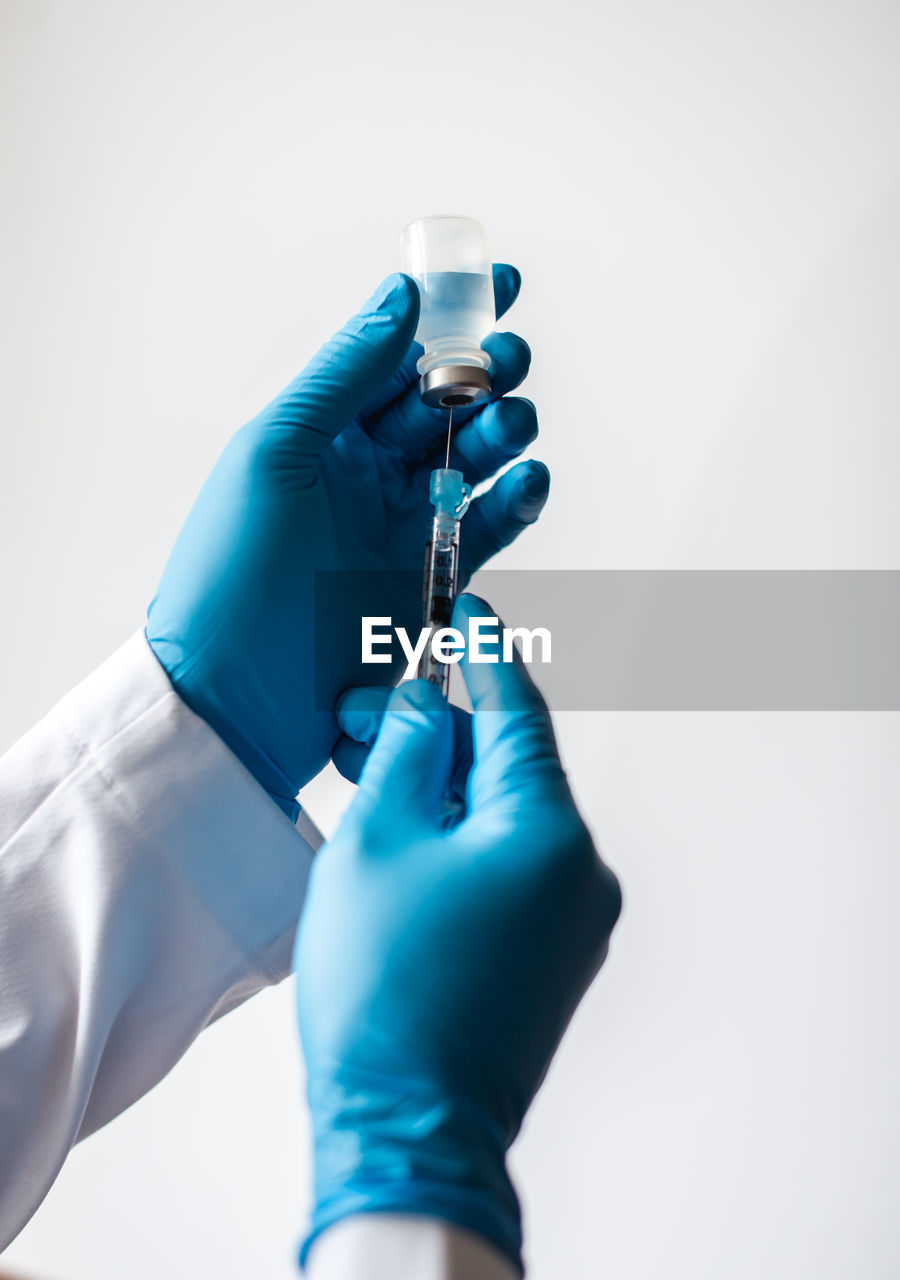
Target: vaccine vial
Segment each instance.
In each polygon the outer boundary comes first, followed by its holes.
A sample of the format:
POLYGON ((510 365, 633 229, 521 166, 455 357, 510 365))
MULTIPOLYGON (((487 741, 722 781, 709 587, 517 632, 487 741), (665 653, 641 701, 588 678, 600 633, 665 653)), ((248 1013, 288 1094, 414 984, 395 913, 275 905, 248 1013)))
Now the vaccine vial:
POLYGON ((417 364, 423 401, 434 407, 464 406, 486 399, 491 389, 490 358, 481 346, 483 339, 495 326, 495 306, 491 257, 485 230, 477 220, 461 216, 437 215, 415 221, 406 227, 401 236, 402 270, 418 283, 421 306, 416 338, 425 349, 417 364))

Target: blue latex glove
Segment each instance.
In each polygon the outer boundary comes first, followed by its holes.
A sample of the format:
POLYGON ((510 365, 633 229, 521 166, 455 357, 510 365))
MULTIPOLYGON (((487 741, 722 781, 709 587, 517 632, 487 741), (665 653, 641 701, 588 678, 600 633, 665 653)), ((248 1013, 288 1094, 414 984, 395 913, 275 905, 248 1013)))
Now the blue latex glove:
MULTIPOLYGON (((360 1212, 415 1213, 454 1222, 487 1238, 520 1267, 519 1205, 506 1171, 505 1156, 576 1006, 604 960, 621 903, 618 881, 600 860, 571 796, 558 755, 547 708, 520 661, 462 667, 475 710, 460 753, 473 752, 462 819, 448 828, 443 800, 457 753, 457 718, 432 684, 413 680, 393 692, 354 799, 338 831, 314 864, 296 947, 298 1010, 315 1144, 315 1207, 302 1259, 318 1233, 343 1217, 360 1212)), ((347 738, 367 743, 373 736, 379 699, 368 689, 346 693, 337 712, 347 738)), ((453 623, 465 631, 467 616, 490 616, 493 610, 473 596, 462 596, 453 623)))
MULTIPOLYGON (((415 365, 422 348, 411 341, 418 321, 419 293, 410 278, 393 274, 281 395, 232 438, 201 492, 178 539, 148 612, 147 638, 184 702, 206 719, 289 816, 297 816, 296 792, 326 764, 338 734, 332 708, 343 689, 361 680, 358 631, 339 636, 315 653, 314 607, 316 570, 387 570, 398 594, 376 610, 417 631, 421 623, 420 585, 425 542, 433 512, 427 495, 430 470, 442 464, 448 414, 422 404, 415 365)), ((532 402, 504 395, 525 378, 531 357, 526 343, 511 333, 496 333, 484 342, 493 362, 494 397, 484 407, 455 411, 451 461, 472 485, 486 479, 523 451, 538 434, 532 402)), ((549 491, 549 473, 539 462, 526 462, 510 469, 470 507, 459 553, 462 581, 538 516, 549 491)), ((493 268, 498 315, 509 307, 518 293, 519 275, 511 266, 493 268)), ((373 667, 369 678, 391 680, 391 669, 373 667)))

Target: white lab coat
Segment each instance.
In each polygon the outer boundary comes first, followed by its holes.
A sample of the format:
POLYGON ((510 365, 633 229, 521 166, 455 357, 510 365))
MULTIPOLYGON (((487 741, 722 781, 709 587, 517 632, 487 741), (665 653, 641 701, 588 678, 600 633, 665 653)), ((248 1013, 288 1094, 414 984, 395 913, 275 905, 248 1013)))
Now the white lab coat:
MULTIPOLYGON (((290 970, 293 941, 318 832, 305 818, 295 829, 205 722, 183 704, 139 633, 63 700, 0 760, 0 1250, 14 1237, 40 1204, 74 1143, 108 1122, 161 1080, 205 1026, 290 970)), ((494 1249, 472 1235, 435 1221, 387 1214, 351 1218, 325 1232, 311 1252, 307 1273, 315 1280, 415 1277, 419 1280, 510 1280, 516 1273, 494 1249)))

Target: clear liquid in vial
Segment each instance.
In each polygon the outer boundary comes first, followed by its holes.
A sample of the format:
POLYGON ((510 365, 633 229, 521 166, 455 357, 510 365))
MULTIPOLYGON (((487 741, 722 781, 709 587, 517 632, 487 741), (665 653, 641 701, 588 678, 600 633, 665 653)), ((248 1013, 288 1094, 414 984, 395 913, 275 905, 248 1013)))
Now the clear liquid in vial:
POLYGON ((473 354, 481 355, 480 344, 483 337, 492 329, 495 317, 494 310, 493 281, 490 276, 474 272, 438 272, 428 274, 420 291, 421 309, 416 338, 427 349, 418 370, 423 372, 434 364, 447 362, 457 355, 471 362, 473 354))

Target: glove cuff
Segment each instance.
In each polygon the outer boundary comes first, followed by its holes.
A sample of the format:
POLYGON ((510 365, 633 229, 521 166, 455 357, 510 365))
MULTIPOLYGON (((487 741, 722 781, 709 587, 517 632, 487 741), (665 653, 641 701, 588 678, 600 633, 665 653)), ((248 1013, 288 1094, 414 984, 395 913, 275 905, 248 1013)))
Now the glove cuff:
POLYGON ((497 1248, 522 1272, 520 1204, 505 1167, 506 1136, 494 1118, 469 1102, 424 1084, 342 1069, 338 1081, 333 1076, 325 1082, 309 1081, 308 1090, 314 1128, 315 1203, 310 1230, 300 1250, 301 1267, 314 1241, 328 1227, 347 1216, 363 1213, 395 1213, 420 1215, 451 1222, 482 1236, 497 1248))
POLYGON ((222 708, 219 701, 206 686, 194 691, 179 673, 181 661, 181 649, 168 640, 151 637, 149 621, 145 633, 148 645, 165 672, 172 687, 184 704, 208 724, 292 823, 296 823, 302 808, 295 798, 297 790, 283 772, 270 760, 260 753, 251 741, 238 731, 222 708))

